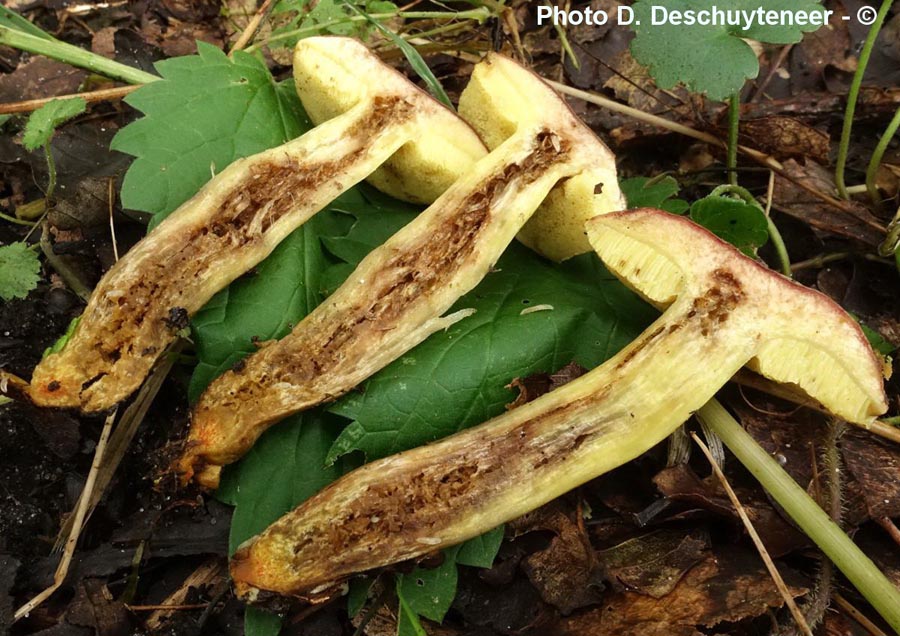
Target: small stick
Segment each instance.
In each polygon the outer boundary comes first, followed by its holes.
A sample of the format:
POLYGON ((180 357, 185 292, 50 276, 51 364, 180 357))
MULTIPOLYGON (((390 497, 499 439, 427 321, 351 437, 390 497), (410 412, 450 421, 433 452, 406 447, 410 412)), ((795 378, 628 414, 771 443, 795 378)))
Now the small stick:
POLYGON ((229 54, 230 57, 236 51, 241 50, 251 41, 259 27, 263 19, 268 12, 272 0, 265 0, 250 20, 233 46, 229 54))
POLYGON ((109 224, 115 261, 118 262, 119 258, 115 229, 113 220, 115 196, 114 189, 114 178, 108 178, 108 191, 109 213, 109 224))
POLYGON ((900 530, 889 517, 884 516, 875 520, 888 534, 895 543, 900 547, 900 530))
POLYGON ((0 104, 0 115, 32 112, 54 100, 62 100, 79 97, 90 103, 117 100, 122 98, 141 87, 142 84, 131 85, 80 93, 69 94, 0 104))
POLYGON ((771 65, 765 78, 757 87, 748 101, 750 103, 755 102, 764 92, 778 70, 784 62, 787 56, 793 47, 793 44, 788 44, 782 48, 778 56, 771 65))
POLYGON ((849 616, 869 632, 873 636, 886 636, 888 635, 850 603, 840 593, 833 593, 833 599, 838 606, 849 616))
POLYGON ((90 494, 94 486, 114 420, 117 412, 113 411, 106 419, 95 452, 94 459, 83 490, 79 505, 76 510, 72 530, 66 542, 64 551, 58 567, 54 575, 54 583, 15 611, 13 619, 14 623, 27 615, 48 598, 60 587, 66 578, 83 525, 90 498, 90 494))
POLYGON ((166 611, 189 610, 205 609, 207 606, 206 602, 201 604, 166 605, 133 605, 125 604, 124 607, 130 611, 166 611))
POLYGON ((761 540, 741 503, 726 478, 724 474, 716 463, 706 444, 692 431, 691 436, 707 458, 713 470, 739 515, 747 531, 754 543, 772 579, 804 636, 813 636, 811 631, 780 574, 761 540))

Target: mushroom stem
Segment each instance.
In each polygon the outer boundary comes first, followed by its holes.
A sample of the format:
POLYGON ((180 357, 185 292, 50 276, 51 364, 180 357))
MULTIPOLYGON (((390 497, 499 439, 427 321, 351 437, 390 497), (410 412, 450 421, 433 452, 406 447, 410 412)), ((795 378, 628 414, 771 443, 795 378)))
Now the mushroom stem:
POLYGON ((373 462, 343 477, 243 545, 232 559, 232 574, 239 594, 253 600, 261 590, 302 597, 322 593, 353 573, 420 556, 437 548, 456 544, 537 507, 579 485, 640 455, 670 434, 748 362, 780 381, 794 381, 844 418, 867 422, 886 409, 879 367, 857 324, 831 301, 764 268, 686 219, 651 209, 596 217, 587 226, 590 242, 612 272, 666 310, 639 338, 598 368, 537 400, 437 443, 373 462), (794 343, 782 331, 801 308, 811 312, 802 341, 794 343), (850 365, 852 376, 843 375, 842 364, 850 365))
POLYGON ((895 631, 900 634, 900 591, 821 508, 741 426, 716 400, 712 400, 698 411, 697 416, 717 434, 737 458, 758 480, 775 500, 838 568, 895 631))
POLYGON ((481 425, 435 443, 367 464, 331 485, 271 526, 262 536, 242 547, 233 558, 232 574, 240 594, 247 595, 251 586, 288 595, 300 595, 324 584, 333 583, 356 572, 404 560, 469 539, 537 507, 645 452, 668 436, 740 368, 752 354, 754 341, 736 329, 722 328, 703 336, 712 314, 694 309, 696 298, 684 296, 634 342, 598 368, 563 387, 481 425), (696 361, 712 358, 716 363, 695 366, 696 361))

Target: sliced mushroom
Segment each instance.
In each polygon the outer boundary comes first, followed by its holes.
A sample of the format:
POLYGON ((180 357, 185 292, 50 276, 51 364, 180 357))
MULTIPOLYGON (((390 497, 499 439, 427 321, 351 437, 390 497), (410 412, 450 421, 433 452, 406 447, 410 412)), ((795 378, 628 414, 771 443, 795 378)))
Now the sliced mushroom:
MULTIPOLYGON (((573 114, 559 96, 534 74, 506 58, 494 54, 481 64, 503 69, 503 82, 515 86, 516 99, 529 105, 527 120, 412 222, 368 255, 343 285, 278 343, 269 343, 247 359, 240 369, 227 371, 210 385, 193 410, 191 432, 179 468, 185 480, 194 476, 205 487, 216 488, 221 466, 234 461, 245 453, 264 430, 286 416, 340 396, 435 332, 466 314, 439 317, 481 280, 556 183, 597 174, 600 165, 605 173, 615 175, 614 158, 604 144, 573 114)), ((587 205, 591 216, 601 211, 592 195, 588 201, 564 188, 557 199, 581 219, 587 205)), ((502 102, 485 102, 481 117, 506 121, 502 102)), ((483 80, 490 89, 491 75, 483 80)))
POLYGON ((311 87, 332 96, 331 113, 338 116, 287 144, 232 163, 134 247, 106 274, 97 286, 71 339, 60 352, 48 355, 34 371, 29 396, 36 404, 96 411, 107 409, 131 394, 141 384, 154 363, 192 316, 218 291, 268 256, 280 241, 345 190, 385 165, 376 184, 389 185, 391 193, 423 201, 443 191, 486 152, 475 132, 458 117, 383 63, 360 42, 344 38, 311 38, 298 43, 297 54, 308 68, 316 68, 335 83, 311 87))
MULTIPOLYGON (((626 202, 619 188, 613 155, 606 147, 596 152, 599 159, 594 165, 569 179, 554 189, 518 234, 519 240, 544 256, 559 261, 591 250, 585 231, 585 222, 598 214, 626 209, 626 202)), ((533 126, 548 115, 532 100, 520 81, 518 69, 498 56, 490 58, 475 67, 470 81, 460 97, 459 114, 474 127, 491 151, 519 131, 533 126)), ((561 98, 554 106, 557 111, 570 110, 561 98)))
POLYGON ((601 366, 558 389, 486 423, 435 443, 367 464, 329 486, 240 547, 230 564, 238 595, 251 601, 269 593, 315 599, 352 574, 419 556, 469 539, 558 497, 569 490, 640 455, 670 434, 747 363, 772 379, 795 384, 841 418, 867 424, 887 409, 880 365, 855 321, 826 297, 766 269, 685 218, 647 209, 598 217, 587 225, 591 242, 612 272, 648 300, 666 309, 662 316, 631 344, 601 366))

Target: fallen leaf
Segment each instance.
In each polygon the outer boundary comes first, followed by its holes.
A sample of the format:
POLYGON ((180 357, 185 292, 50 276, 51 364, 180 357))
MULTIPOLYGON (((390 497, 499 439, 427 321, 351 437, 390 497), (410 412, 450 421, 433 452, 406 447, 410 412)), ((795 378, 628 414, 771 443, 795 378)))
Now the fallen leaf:
MULTIPOLYGON (((693 636, 701 633, 700 627, 713 627, 724 622, 734 622, 761 615, 771 608, 782 607, 783 600, 756 552, 731 547, 727 553, 712 554, 688 572, 671 593, 658 599, 634 592, 623 592, 612 595, 599 607, 563 620, 557 633, 561 636, 693 636)), ((780 571, 794 597, 807 593, 799 583, 799 577, 790 570, 780 566, 780 571)))
POLYGON ((900 517, 900 481, 897 477, 900 473, 900 450, 896 445, 882 440, 865 431, 850 430, 841 439, 840 444, 843 457, 849 471, 858 483, 861 495, 865 502, 869 515, 873 518, 887 517, 892 518, 900 517))
POLYGON ((770 116, 740 122, 740 133, 743 141, 780 159, 809 157, 820 163, 828 163, 831 145, 829 134, 804 123, 796 118, 783 116, 770 116))
POLYGON ((567 514, 559 503, 552 503, 512 521, 509 525, 517 535, 535 531, 551 531, 554 535, 547 548, 528 555, 521 561, 521 567, 546 603, 557 608, 564 614, 599 601, 599 593, 603 588, 603 575, 597 555, 582 524, 575 517, 576 511, 567 514))
POLYGON ((102 580, 91 578, 77 582, 75 596, 69 606, 65 619, 72 624, 94 629, 96 636, 126 636, 131 633, 129 613, 121 601, 114 600, 113 596, 102 580))
MULTIPOLYGON (((773 197, 773 208, 800 220, 819 230, 830 233, 857 239, 870 245, 878 245, 884 238, 884 233, 880 228, 880 222, 861 205, 853 202, 842 202, 840 207, 828 204, 786 178, 776 176, 773 197)), ((834 196, 835 187, 830 171, 810 159, 803 165, 792 159, 783 164, 786 173, 798 182, 827 195, 834 196)))
MULTIPOLYGON (((719 488, 718 483, 713 477, 703 481, 688 467, 683 464, 662 470, 652 480, 661 493, 670 499, 732 520, 736 527, 740 527, 743 532, 735 509, 731 502, 719 488)), ((805 536, 784 520, 768 501, 759 499, 759 495, 755 492, 739 486, 733 486, 745 510, 767 549, 773 557, 781 556, 809 543, 805 536)), ((689 509, 674 518, 693 516, 689 509)))
POLYGON ((640 593, 656 598, 660 598, 670 593, 686 573, 704 557, 709 549, 708 537, 699 533, 687 534, 681 530, 665 529, 631 539, 598 554, 607 574, 607 578, 624 586, 626 590, 640 593))

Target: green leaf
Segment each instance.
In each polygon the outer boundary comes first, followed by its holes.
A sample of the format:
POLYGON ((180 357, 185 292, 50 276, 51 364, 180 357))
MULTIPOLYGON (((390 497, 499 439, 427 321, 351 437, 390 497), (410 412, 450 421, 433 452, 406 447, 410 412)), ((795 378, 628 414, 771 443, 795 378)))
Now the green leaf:
POLYGON ((51 346, 46 348, 42 356, 42 359, 46 357, 50 354, 60 352, 70 339, 81 319, 81 316, 77 316, 71 320, 64 334, 55 341, 51 346))
POLYGON ((57 127, 64 122, 86 111, 86 101, 82 98, 76 97, 65 99, 54 99, 32 113, 29 117, 24 130, 23 143, 26 148, 31 151, 43 146, 49 142, 57 127))
POLYGON ((57 40, 52 36, 17 13, 1 5, 0 6, 0 26, 6 27, 48 40, 57 40))
POLYGON ((330 407, 333 412, 354 420, 341 434, 328 456, 332 460, 346 453, 361 449, 371 460, 430 442, 501 414, 515 394, 504 387, 514 378, 558 369, 573 360, 592 369, 636 337, 653 320, 654 313, 603 269, 595 255, 584 255, 560 265, 548 264, 522 245, 513 244, 477 288, 460 300, 452 310, 475 307, 477 313, 443 332, 438 333, 371 378, 360 391, 348 395, 330 407), (546 305, 554 309, 521 315, 524 309, 546 305))
POLYGON ((427 636, 427 633, 422 626, 416 613, 410 607, 398 585, 397 590, 399 604, 398 619, 398 636, 427 636))
POLYGON ((680 189, 677 181, 671 175, 660 178, 634 177, 620 182, 620 187, 626 198, 629 209, 642 208, 646 207, 663 209, 674 214, 682 214, 688 210, 689 206, 688 202, 681 199, 673 199, 680 189))
POLYGON ((401 574, 397 576, 397 594, 405 599, 408 610, 437 622, 442 621, 456 594, 457 578, 456 555, 459 550, 459 545, 443 551, 444 561, 440 566, 431 569, 415 568, 410 574, 401 574))
POLYGON ((504 537, 504 526, 501 525, 494 529, 461 545, 456 557, 456 563, 473 567, 490 568, 493 563, 504 537))
POLYGON ((24 298, 36 287, 39 280, 40 262, 36 252, 32 250, 23 242, 16 242, 0 247, 0 299, 8 301, 14 298, 24 298))
POLYGON ((222 170, 235 160, 279 145, 297 136, 309 127, 291 82, 276 85, 264 64, 254 56, 238 51, 231 60, 217 47, 198 41, 198 55, 173 58, 156 63, 156 69, 164 79, 144 86, 127 97, 126 101, 145 116, 125 127, 113 139, 111 148, 136 157, 125 175, 121 195, 124 207, 153 213, 155 224, 195 193, 217 172, 222 170))
POLYGON ((889 342, 876 331, 870 327, 861 322, 860 323, 860 327, 872 348, 877 352, 883 356, 891 355, 897 348, 889 342))
MULTIPOLYGON (((633 26, 636 35, 630 48, 636 60, 647 67, 660 88, 670 88, 681 82, 694 92, 706 92, 711 99, 722 100, 739 91, 747 79, 756 77, 759 71, 757 56, 743 38, 776 44, 796 43, 802 39, 803 33, 817 30, 818 26, 790 26, 787 19, 778 20, 778 26, 759 25, 757 20, 745 31, 746 24, 728 25, 675 24, 672 18, 673 12, 709 11, 712 5, 706 0, 639 0, 633 4, 636 21, 633 26), (654 12, 659 19, 664 12, 669 16, 663 22, 654 24, 654 12)), ((825 11, 817 0, 723 0, 714 4, 718 9, 728 11, 767 11, 815 12, 821 15, 825 11)))
POLYGON ((764 212, 757 206, 730 197, 716 196, 709 196, 695 202, 691 207, 690 216, 692 220, 738 248, 750 257, 755 256, 756 250, 768 241, 768 224, 764 212))
POLYGON ((359 577, 351 580, 349 584, 349 590, 347 596, 347 611, 350 618, 356 617, 363 609, 376 579, 368 577, 359 577))

